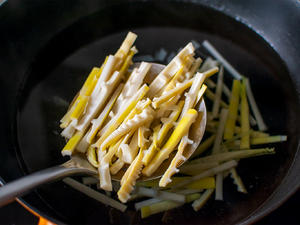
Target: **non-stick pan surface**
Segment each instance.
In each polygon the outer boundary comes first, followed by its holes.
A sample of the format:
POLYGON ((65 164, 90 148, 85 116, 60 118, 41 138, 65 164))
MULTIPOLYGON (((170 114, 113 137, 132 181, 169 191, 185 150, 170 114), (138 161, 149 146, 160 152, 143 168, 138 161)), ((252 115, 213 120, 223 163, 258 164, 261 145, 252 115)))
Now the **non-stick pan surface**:
MULTIPOLYGON (((0 117, 1 153, 0 175, 4 181, 9 181, 28 173, 60 163, 64 161, 60 154, 64 141, 59 135, 60 130, 58 122, 92 66, 98 66, 106 55, 116 50, 121 41, 129 30, 136 32, 139 36, 136 44, 139 49, 139 57, 155 54, 155 50, 162 48, 174 53, 192 39, 200 43, 207 38, 240 72, 250 77, 256 99, 271 133, 288 135, 288 142, 276 145, 277 155, 252 159, 242 160, 238 170, 250 194, 244 195, 237 193, 229 178, 225 183, 225 202, 210 201, 200 212, 196 213, 188 206, 171 212, 170 224, 221 224, 250 223, 271 211, 299 187, 299 154, 298 150, 299 136, 299 90, 300 86, 299 65, 300 36, 298 27, 300 20, 300 3, 296 1, 283 2, 259 1, 244 2, 234 1, 229 2, 209 1, 102 1, 11 1, 3 4, 0 9, 0 47, 0 84, 1 104, 0 117)), ((60 182, 41 187, 23 198, 26 203, 43 215, 58 223, 83 224, 107 224, 111 222, 118 224, 159 224, 161 215, 154 216, 149 219, 141 221, 138 214, 131 210, 125 214, 120 213, 90 199, 60 182)), ((209 54, 202 49, 201 53, 204 58, 209 54)))

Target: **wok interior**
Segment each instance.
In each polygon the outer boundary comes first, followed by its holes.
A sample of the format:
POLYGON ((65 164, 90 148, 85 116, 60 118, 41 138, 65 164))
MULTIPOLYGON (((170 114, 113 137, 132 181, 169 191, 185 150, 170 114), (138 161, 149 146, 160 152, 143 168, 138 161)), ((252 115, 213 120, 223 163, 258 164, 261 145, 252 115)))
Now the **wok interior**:
MULTIPOLYGON (((18 113, 15 125, 17 131, 16 144, 18 158, 23 169, 27 172, 31 172, 64 162, 60 152, 65 142, 60 136, 59 120, 67 109, 68 105, 93 66, 99 66, 107 55, 115 52, 128 30, 132 30, 139 35, 136 45, 139 50, 137 57, 152 55, 162 47, 169 52, 176 51, 192 39, 200 43, 206 39, 213 43, 220 52, 243 74, 249 77, 259 107, 271 134, 288 134, 288 142, 276 144, 276 155, 241 160, 238 170, 250 194, 246 195, 238 193, 230 178, 226 179, 224 185, 224 202, 209 201, 207 205, 199 212, 195 213, 189 205, 172 211, 170 223, 175 224, 231 224, 242 220, 259 208, 275 190, 286 174, 297 148, 297 141, 299 137, 299 131, 294 121, 298 121, 296 114, 297 101, 294 87, 282 61, 276 54, 257 34, 238 22, 222 14, 207 8, 190 4, 173 3, 167 4, 138 3, 133 5, 124 5, 107 8, 80 20, 56 35, 43 47, 32 64, 20 93, 18 105, 18 113), (115 19, 116 11, 119 17, 115 19)), ((88 224, 97 222, 105 224, 110 222, 126 224, 160 224, 161 214, 153 216, 146 220, 139 220, 139 213, 132 208, 124 214, 94 201, 60 182, 52 184, 44 186, 26 198, 28 202, 42 210, 46 214, 66 223, 88 224)), ((206 52, 201 48, 201 57, 207 57, 206 52)), ((229 76, 225 73, 225 80, 230 80, 229 76)), ((231 87, 231 81, 227 84, 231 87)))

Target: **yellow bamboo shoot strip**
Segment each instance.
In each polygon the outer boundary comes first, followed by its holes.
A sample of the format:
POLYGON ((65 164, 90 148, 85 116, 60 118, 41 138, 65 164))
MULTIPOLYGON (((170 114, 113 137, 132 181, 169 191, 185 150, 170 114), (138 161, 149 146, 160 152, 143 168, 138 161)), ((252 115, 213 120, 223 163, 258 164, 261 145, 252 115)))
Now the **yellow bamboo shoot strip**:
POLYGON ((193 176, 178 184, 173 186, 172 189, 175 190, 184 187, 189 184, 200 179, 207 177, 213 176, 217 174, 225 171, 237 166, 237 162, 234 160, 230 160, 232 161, 229 161, 219 165, 216 167, 206 170, 202 172, 197 175, 193 176))
POLYGON ((216 135, 214 134, 213 134, 199 145, 191 157, 192 158, 194 158, 200 155, 204 152, 211 146, 213 145, 216 135))
POLYGON ((82 96, 84 95, 80 96, 79 96, 78 100, 78 104, 77 104, 75 109, 70 116, 71 120, 76 120, 74 119, 78 120, 84 111, 85 111, 89 98, 88 96, 82 96))
POLYGON ((204 83, 198 93, 197 98, 195 102, 194 107, 196 106, 196 105, 201 99, 205 92, 207 88, 207 87, 204 83))
POLYGON ((126 37, 125 39, 118 50, 115 54, 116 57, 120 58, 124 58, 128 53, 131 47, 135 41, 137 37, 137 35, 135 33, 129 32, 126 37))
POLYGON ((223 139, 223 136, 225 128, 225 124, 228 117, 228 110, 226 109, 222 109, 221 112, 220 116, 220 120, 216 135, 214 142, 214 144, 212 150, 212 154, 215 154, 220 152, 220 146, 223 139))
POLYGON ((95 166, 94 167, 98 168, 99 164, 97 159, 96 148, 95 148, 91 146, 89 146, 87 152, 87 158, 91 165, 95 166))
POLYGON ((91 143, 98 131, 99 131, 113 106, 121 91, 124 85, 125 84, 120 84, 118 88, 116 90, 103 110, 97 118, 91 121, 92 125, 92 127, 90 131, 88 132, 87 141, 89 143, 91 143))
POLYGON ((247 98, 246 88, 245 79, 243 79, 242 84, 240 89, 241 105, 241 133, 244 134, 246 134, 241 137, 240 147, 241 149, 245 149, 250 148, 250 131, 249 112, 249 108, 247 98))
POLYGON ((219 72, 218 75, 217 85, 215 95, 215 99, 213 103, 212 113, 212 117, 215 118, 218 116, 219 112, 220 105, 220 101, 222 96, 222 89, 223 83, 224 71, 223 67, 221 67, 219 72))
POLYGON ((158 141, 158 134, 161 128, 161 125, 156 125, 158 126, 154 127, 153 134, 153 140, 150 146, 146 151, 145 149, 143 160, 142 160, 144 165, 147 166, 149 164, 153 157, 156 153, 159 148, 158 141))
POLYGON ((124 79, 129 67, 130 67, 131 64, 132 66, 132 59, 134 55, 138 52, 136 48, 134 47, 132 47, 128 54, 128 55, 125 60, 122 66, 121 67, 119 72, 122 74, 122 79, 124 79))
POLYGON ((211 196, 213 194, 214 190, 215 189, 209 189, 205 191, 200 197, 201 198, 199 198, 193 202, 192 206, 195 211, 197 211, 201 209, 205 204, 211 196))
POLYGON ((104 150, 111 145, 115 143, 124 135, 132 130, 136 130, 138 127, 142 126, 146 123, 150 121, 152 121, 154 112, 151 108, 152 107, 148 107, 141 112, 142 113, 137 114, 131 119, 130 119, 126 122, 124 122, 106 138, 101 145, 100 150, 104 150))
POLYGON ((142 99, 148 90, 149 89, 147 85, 145 83, 134 96, 128 101, 124 107, 124 111, 121 112, 121 111, 115 116, 110 124, 101 136, 94 145, 96 147, 100 148, 101 145, 108 136, 121 124, 138 102, 138 101, 142 99))
POLYGON ((140 151, 140 152, 134 161, 129 167, 125 173, 124 175, 124 177, 127 172, 128 174, 127 179, 122 183, 120 188, 117 194, 120 201, 124 203, 130 198, 130 194, 132 191, 136 182, 137 178, 138 178, 141 171, 143 165, 142 161, 143 155, 143 151, 140 151))
POLYGON ((170 200, 178 202, 184 203, 186 199, 185 195, 177 193, 174 193, 166 191, 156 190, 151 188, 139 187, 138 186, 136 193, 141 196, 156 198, 163 200, 170 200))
POLYGON ((159 130, 157 138, 157 143, 158 147, 161 147, 161 145, 163 142, 163 141, 170 130, 174 125, 174 122, 176 122, 178 118, 181 113, 184 103, 184 101, 180 101, 177 106, 175 110, 171 113, 168 119, 164 121, 161 129, 159 130))
POLYGON ((259 137, 251 138, 250 141, 251 145, 267 144, 269 143, 282 142, 287 140, 287 136, 283 135, 278 135, 274 136, 264 137, 259 137))
POLYGON ((180 95, 183 91, 187 89, 193 84, 194 80, 193 78, 191 79, 186 81, 182 83, 176 85, 176 87, 166 92, 161 96, 157 98, 154 98, 152 104, 155 109, 159 107, 158 106, 165 102, 169 100, 173 97, 177 95, 180 95))
POLYGON ((238 114, 238 110, 240 91, 240 81, 238 80, 234 80, 233 83, 232 92, 230 100, 229 110, 228 114, 228 118, 226 122, 224 134, 224 139, 229 139, 233 138, 235 127, 236 122, 238 114))
POLYGON ((170 80, 180 68, 182 64, 188 55, 193 55, 195 50, 192 44, 193 43, 188 43, 171 61, 158 75, 152 82, 150 85, 148 94, 146 95, 150 98, 153 98, 170 80))
POLYGON ((247 191, 243 183, 241 178, 238 174, 235 168, 233 168, 230 170, 231 178, 233 179, 234 183, 237 187, 237 189, 238 191, 246 194, 247 192, 247 191))
MULTIPOLYGON (((108 81, 102 82, 98 92, 97 93, 96 86, 91 96, 87 109, 85 113, 78 123, 78 124, 75 129, 85 132, 86 128, 90 125, 91 120, 95 118, 95 117, 104 106, 105 103, 107 99, 114 90, 119 83, 121 77, 120 73, 116 71, 111 77, 108 81)), ((101 77, 98 79, 101 79, 102 75, 101 77)))
POLYGON ((160 180, 159 185, 161 187, 166 187, 167 184, 171 182, 172 182, 171 178, 174 174, 179 172, 179 169, 177 169, 177 165, 178 165, 180 161, 184 161, 187 159, 183 156, 183 152, 187 144, 189 144, 189 141, 187 136, 184 136, 181 140, 181 141, 178 147, 178 151, 177 151, 175 156, 172 160, 169 166, 165 172, 160 180))
POLYGON ((139 149, 138 142, 138 131, 135 131, 131 140, 129 144, 122 143, 120 146, 120 150, 122 151, 122 159, 125 163, 129 164, 132 163, 135 158, 137 154, 139 149))
POLYGON ((77 145, 81 139, 83 137, 84 133, 80 131, 77 131, 74 136, 70 139, 69 140, 62 150, 62 152, 61 152, 63 156, 67 156, 65 155, 71 156, 75 149, 77 145))
POLYGON ((176 84, 181 76, 183 75, 183 70, 184 72, 185 67, 183 64, 178 71, 176 73, 171 80, 163 90, 162 93, 166 92, 176 87, 176 84))
POLYGON ((146 166, 143 170, 143 174, 147 176, 151 176, 152 173, 156 171, 163 161, 168 158, 170 154, 175 148, 180 141, 183 136, 187 135, 188 132, 190 127, 195 120, 198 114, 197 110, 191 109, 187 111, 187 112, 179 122, 168 140, 161 150, 158 152, 150 163, 150 164, 146 166))
POLYGON ((179 69, 168 83, 165 88, 164 88, 156 95, 159 96, 160 96, 166 92, 176 87, 176 85, 183 77, 184 79, 184 75, 189 69, 194 60, 193 56, 191 55, 187 55, 189 56, 186 56, 182 64, 179 69))
MULTIPOLYGON (((71 120, 70 116, 75 109, 77 105, 78 101, 78 98, 83 95, 84 96, 90 96, 90 95, 94 88, 96 84, 98 77, 102 71, 103 67, 103 65, 102 64, 101 68, 94 67, 90 73, 87 79, 84 84, 79 93, 79 95, 74 102, 70 107, 70 108, 64 116, 60 121, 61 123, 60 127, 62 128, 66 128, 70 122, 71 120)), ((107 60, 103 63, 105 64, 107 60)))
MULTIPOLYGON (((213 177, 206 177, 202 179, 200 179, 191 183, 184 187, 184 189, 200 190, 202 189, 215 188, 215 178, 213 177)), ((154 188, 158 186, 159 182, 159 179, 155 179, 155 180, 142 181, 137 183, 137 186, 141 186, 154 188)), ((173 177, 172 182, 168 184, 167 184, 166 188, 170 188, 180 183, 189 178, 190 177, 173 177)))
MULTIPOLYGON (((147 206, 143 206, 141 209, 141 217, 144 218, 148 217, 152 215, 175 208, 179 207, 185 203, 180 203, 173 201, 167 200, 165 201, 161 201, 147 206)), ((201 195, 198 193, 193 193, 195 194, 190 194, 186 196, 186 203, 188 203, 200 198, 201 195)))

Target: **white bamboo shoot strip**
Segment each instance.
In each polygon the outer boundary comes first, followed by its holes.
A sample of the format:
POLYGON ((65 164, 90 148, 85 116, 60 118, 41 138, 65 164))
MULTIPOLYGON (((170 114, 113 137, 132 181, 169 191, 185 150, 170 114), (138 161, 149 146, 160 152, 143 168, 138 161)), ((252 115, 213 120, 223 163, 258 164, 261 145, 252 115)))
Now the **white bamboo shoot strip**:
POLYGON ((218 116, 219 112, 220 105, 220 101, 222 96, 222 89, 223 83, 224 71, 223 67, 221 67, 219 72, 218 75, 217 85, 215 95, 215 99, 213 103, 212 112, 212 117, 215 118, 218 116))
POLYGON ((237 187, 237 190, 242 193, 245 193, 246 195, 247 191, 243 182, 242 181, 241 177, 238 174, 235 168, 233 168, 230 170, 231 178, 233 179, 234 183, 237 187))
POLYGON ((99 118, 94 119, 91 121, 92 125, 91 130, 88 132, 87 137, 87 142, 90 144, 102 126, 109 113, 113 106, 120 93, 123 88, 124 84, 120 84, 107 104, 103 110, 98 117, 99 118))
MULTIPOLYGON (((62 132, 61 131, 61 136, 62 136, 68 139, 71 139, 74 134, 76 131, 75 126, 77 125, 78 121, 79 120, 73 120, 68 124, 67 128, 66 126, 62 132)), ((74 106, 76 106, 75 104, 74 106)))
POLYGON ((114 175, 118 173, 122 168, 125 164, 123 160, 119 158, 120 159, 118 159, 111 165, 110 170, 111 174, 114 175))
POLYGON ((140 152, 133 162, 129 167, 122 178, 123 179, 124 175, 127 179, 122 182, 124 183, 121 183, 121 187, 119 190, 117 194, 120 201, 124 203, 125 202, 130 198, 130 194, 133 189, 137 179, 138 179, 140 173, 143 165, 142 161, 143 155, 143 151, 140 151, 140 152), (126 172, 128 175, 126 176, 126 172))
POLYGON ((175 88, 172 89, 166 92, 162 95, 159 97, 157 97, 153 98, 152 106, 156 109, 160 105, 165 102, 169 100, 173 97, 177 95, 179 95, 187 89, 192 86, 193 82, 194 82, 194 78, 191 79, 186 81, 182 83, 178 83, 175 88))
POLYGON ((69 185, 75 189, 92 198, 106 205, 108 205, 119 210, 123 212, 127 209, 127 206, 111 198, 92 189, 86 186, 71 178, 67 178, 63 179, 63 182, 69 185))
POLYGON ((215 162, 219 163, 231 160, 238 160, 244 158, 254 157, 264 155, 275 154, 274 148, 261 148, 257 149, 254 149, 242 150, 230 152, 220 153, 203 157, 201 158, 190 161, 191 165, 193 163, 198 163, 215 162))
POLYGON ((217 67, 219 65, 218 61, 214 60, 210 57, 207 57, 205 61, 203 63, 201 67, 199 68, 199 72, 203 72, 202 73, 214 67, 217 67))
POLYGON ((86 133, 85 134, 78 144, 76 148, 77 151, 83 153, 85 153, 90 145, 87 141, 88 132, 91 130, 89 129, 90 130, 86 133))
POLYGON ((185 136, 188 132, 190 127, 195 120, 198 114, 197 110, 191 109, 189 110, 188 110, 184 117, 180 120, 178 124, 168 140, 161 150, 158 152, 150 163, 150 164, 146 166, 143 170, 143 174, 147 176, 151 176, 152 173, 156 171, 163 161, 168 158, 170 154, 175 148, 183 136, 185 136))
MULTIPOLYGON (((103 107, 107 99, 110 95, 113 92, 120 81, 121 77, 120 73, 116 71, 113 74, 109 80, 110 81, 107 81, 101 82, 100 86, 99 91, 96 90, 97 86, 95 88, 91 96, 87 109, 85 113, 78 123, 76 127, 76 129, 81 131, 84 132, 90 124, 91 120, 96 116, 103 107)), ((101 75, 99 79, 102 77, 101 75)))
POLYGON ((82 179, 82 183, 85 185, 90 185, 95 184, 100 181, 96 178, 94 177, 83 177, 82 179))
POLYGON ((195 54, 194 53, 194 49, 195 50, 192 44, 193 43, 190 43, 182 49, 171 61, 158 75, 152 82, 150 85, 148 94, 146 95, 150 98, 153 98, 170 80, 180 68, 182 65, 186 56, 195 54))
POLYGON ((241 115, 241 133, 244 134, 241 138, 240 148, 243 149, 249 149, 250 147, 250 131, 249 112, 249 108, 247 99, 246 88, 245 79, 243 79, 240 91, 241 103, 240 107, 241 115))
POLYGON ((206 170, 197 175, 193 176, 190 178, 172 187, 173 190, 176 190, 185 186, 193 182, 194 181, 196 181, 206 177, 212 176, 230 169, 236 166, 237 166, 237 162, 234 160, 230 160, 232 161, 229 161, 219 165, 219 166, 206 170))
POLYGON ((276 136, 260 137, 254 137, 250 139, 251 146, 252 145, 266 144, 278 142, 282 142, 287 140, 287 136, 283 135, 276 135, 276 136))
POLYGON ((180 119, 184 116, 187 111, 193 107, 195 102, 197 98, 197 95, 206 77, 206 75, 201 73, 197 73, 194 78, 194 79, 193 83, 191 87, 187 93, 185 93, 185 100, 183 108, 181 114, 180 119))
POLYGON ((187 72, 186 75, 189 80, 193 75, 194 77, 194 75, 199 68, 202 62, 202 59, 198 57, 194 62, 190 70, 190 71, 187 72))
POLYGON ((114 106, 112 110, 115 114, 119 112, 130 98, 136 93, 143 83, 143 81, 146 75, 149 71, 151 67, 151 63, 142 62, 139 67, 140 68, 135 68, 129 77, 125 84, 123 89, 114 106))
POLYGON ((213 194, 214 190, 215 189, 209 189, 207 190, 202 194, 200 198, 194 201, 192 205, 193 209, 196 211, 200 210, 205 204, 211 196, 213 194))
POLYGON ((123 107, 121 108, 125 109, 123 111, 119 111, 117 114, 111 121, 108 125, 107 127, 105 126, 102 130, 104 130, 103 132, 102 134, 100 130, 101 137, 100 135, 100 137, 94 145, 94 146, 99 148, 104 141, 114 130, 118 128, 118 127, 130 113, 132 110, 137 104, 144 96, 147 92, 149 88, 148 87, 145 83, 132 98, 125 103, 127 104, 123 107), (106 128, 106 129, 105 130, 103 129, 106 128))
POLYGON ((216 177, 216 187, 215 196, 215 200, 219 200, 223 201, 223 173, 221 172, 217 174, 216 177))
POLYGON ((216 49, 206 40, 202 43, 202 44, 205 49, 221 63, 223 64, 223 65, 234 78, 240 80, 242 79, 242 75, 236 70, 233 67, 216 49))
POLYGON ((225 125, 228 115, 228 110, 223 108, 221 111, 220 116, 220 120, 216 135, 213 146, 212 150, 212 154, 214 154, 219 153, 220 149, 220 146, 223 139, 224 129, 225 131, 225 125))
POLYGON ((152 107, 148 107, 141 112, 142 113, 137 114, 131 119, 125 122, 125 121, 114 131, 105 139, 101 145, 100 149, 103 151, 104 150, 112 144, 116 142, 123 136, 127 133, 128 133, 132 130, 136 130, 139 127, 150 121, 152 121, 154 112, 151 108, 152 107))
POLYGON ((166 187, 167 184, 171 182, 172 182, 171 177, 174 174, 179 172, 179 169, 176 167, 179 165, 180 161, 184 161, 187 159, 183 156, 183 152, 187 144, 191 144, 194 142, 190 140, 189 140, 187 135, 182 138, 177 150, 176 154, 172 160, 169 166, 161 178, 159 184, 160 187, 166 187))
POLYGON ((186 199, 185 195, 181 194, 174 193, 165 191, 156 190, 151 188, 139 187, 138 186, 137 192, 139 195, 149 197, 156 198, 162 200, 172 200, 172 201, 184 203, 186 200, 186 199))
POLYGON ((110 191, 112 191, 112 183, 111 179, 109 166, 112 159, 112 158, 118 149, 121 143, 125 141, 126 137, 124 137, 124 138, 118 141, 115 145, 111 146, 106 154, 105 153, 104 155, 102 150, 98 151, 98 155, 99 155, 103 154, 103 155, 100 160, 97 161, 101 162, 99 164, 98 170, 100 183, 100 187, 105 190, 110 191))
MULTIPOLYGON (((159 213, 165 211, 178 207, 184 204, 173 201, 159 201, 161 202, 154 203, 150 205, 143 206, 141 209, 141 217, 144 218, 145 218, 151 215, 159 213)), ((190 194, 186 196, 186 203, 192 202, 193 201, 197 199, 201 196, 199 193, 193 193, 195 194, 190 194)))
POLYGON ((252 91, 249 80, 248 78, 245 78, 246 89, 248 98, 252 111, 257 122, 258 127, 260 131, 264 131, 267 130, 267 127, 263 120, 263 119, 260 112, 258 108, 254 97, 252 91))
POLYGON ((135 158, 137 154, 139 149, 138 142, 138 133, 139 132, 135 131, 131 140, 129 144, 122 143, 120 146, 122 153, 122 157, 124 162, 128 164, 132 163, 135 158))

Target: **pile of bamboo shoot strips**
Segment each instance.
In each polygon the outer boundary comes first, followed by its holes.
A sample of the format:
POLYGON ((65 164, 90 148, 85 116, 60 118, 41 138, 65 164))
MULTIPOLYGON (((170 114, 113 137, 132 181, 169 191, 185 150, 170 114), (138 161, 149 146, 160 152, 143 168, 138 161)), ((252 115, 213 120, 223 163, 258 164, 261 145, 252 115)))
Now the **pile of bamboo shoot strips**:
POLYGON ((87 160, 99 171, 99 180, 92 178, 84 178, 81 183, 70 178, 65 179, 66 183, 97 200, 123 211, 128 207, 124 204, 128 201, 136 201, 135 208, 141 211, 142 218, 178 207, 189 202, 195 211, 199 210, 215 192, 215 200, 223 200, 223 181, 229 174, 237 187, 237 192, 248 193, 236 169, 240 159, 276 153, 273 148, 255 148, 256 145, 285 141, 287 136, 271 136, 266 132, 267 128, 254 99, 248 79, 237 72, 208 41, 203 42, 203 46, 215 59, 208 57, 202 64, 202 59, 195 57, 195 49, 192 43, 187 44, 153 80, 146 79, 152 63, 141 62, 138 67, 131 69, 132 58, 138 52, 133 44, 137 36, 130 31, 116 54, 107 56, 101 67, 94 67, 61 121, 62 134, 68 141, 61 154, 70 156, 76 153, 86 154, 87 160), (199 114, 195 109, 203 98, 212 102, 212 108, 208 113, 206 132, 208 136, 198 147, 190 159, 186 160, 183 154, 185 147, 194 143, 189 138, 190 128, 199 114), (139 181, 138 177, 145 176, 150 177, 172 153, 173 159, 161 178, 148 181, 139 181), (224 82, 224 71, 232 75, 234 79, 230 90, 224 82), (112 181, 111 177, 121 171, 125 171, 120 182, 112 181), (97 182, 100 190, 106 190, 105 195, 87 186, 97 182), (217 83, 209 77, 217 72, 217 83), (114 192, 122 203, 113 198, 114 192), (180 162, 186 162, 180 168, 180 162), (146 197, 149 199, 139 200, 146 197))

